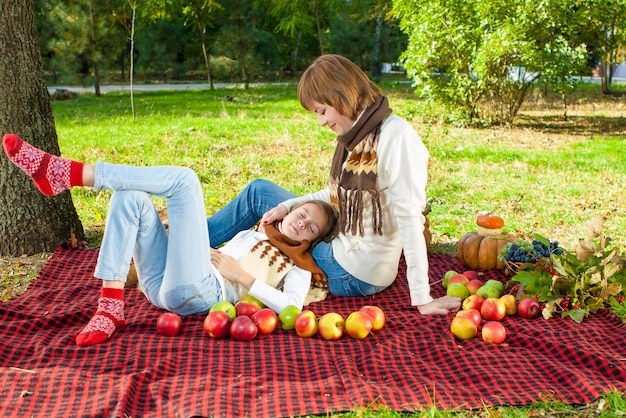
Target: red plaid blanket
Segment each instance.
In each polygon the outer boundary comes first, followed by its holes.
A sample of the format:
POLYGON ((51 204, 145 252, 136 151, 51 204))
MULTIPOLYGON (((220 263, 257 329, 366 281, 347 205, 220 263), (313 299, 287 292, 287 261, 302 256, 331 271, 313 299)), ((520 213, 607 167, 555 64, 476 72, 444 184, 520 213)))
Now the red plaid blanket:
MULTIPOLYGON (((525 320, 516 316, 504 320, 509 334, 506 345, 488 345, 477 338, 460 342, 449 331, 450 317, 423 317, 410 307, 403 262, 400 266, 400 277, 391 288, 371 298, 331 298, 310 307, 319 315, 333 310, 346 315, 366 304, 378 304, 388 315, 385 329, 363 340, 324 341, 320 337, 300 338, 293 332, 282 331, 247 342, 211 339, 204 334, 201 317, 185 318, 183 335, 166 338, 155 333, 155 321, 162 311, 150 305, 136 289, 126 291, 128 325, 105 344, 86 348, 76 347, 74 337, 93 315, 100 282, 92 277, 97 255, 95 250, 58 250, 23 296, 0 305, 0 339, 2 354, 0 361, 0 416, 9 416, 229 416, 290 416, 350 410, 356 406, 385 407, 407 411, 424 410, 435 406, 438 410, 479 408, 485 405, 524 405, 540 400, 559 400, 569 403, 588 403, 609 390, 626 391, 626 346, 619 320, 608 312, 596 314, 579 325, 570 320, 525 320)), ((455 256, 431 254, 431 281, 438 281, 448 269, 462 269, 455 256)), ((505 279, 499 272, 487 271, 486 278, 505 279)), ((434 284, 434 297, 444 293, 440 285, 434 284)))

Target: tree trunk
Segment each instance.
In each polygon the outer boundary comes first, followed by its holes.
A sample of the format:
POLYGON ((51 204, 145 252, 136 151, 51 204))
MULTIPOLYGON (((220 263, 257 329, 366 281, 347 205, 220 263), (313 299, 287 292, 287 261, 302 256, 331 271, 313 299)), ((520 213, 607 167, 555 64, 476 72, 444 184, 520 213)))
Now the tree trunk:
MULTIPOLYGON (((59 150, 50 98, 43 75, 37 30, 35 20, 33 0, 5 1, 0 2, 0 134, 15 133, 36 146, 59 156, 59 150)), ((0 255, 8 256, 27 255, 52 251, 59 245, 68 241, 72 235, 80 241, 84 238, 83 228, 75 209, 69 191, 54 197, 47 197, 40 193, 32 181, 1 152, 0 157, 0 255)))
POLYGON ((96 52, 98 48, 98 44, 96 32, 96 26, 94 5, 90 3, 89 7, 90 25, 91 29, 90 34, 90 53, 91 63, 94 75, 94 92, 96 97, 100 97, 101 95, 100 81, 99 66, 96 52))
POLYGON ((207 50, 206 43, 206 34, 205 36, 206 29, 206 25, 204 25, 196 15, 196 17, 198 20, 198 27, 201 39, 203 55, 205 66, 207 77, 207 81, 210 88, 212 91, 214 88, 213 81, 211 76, 210 65, 210 57, 207 50))

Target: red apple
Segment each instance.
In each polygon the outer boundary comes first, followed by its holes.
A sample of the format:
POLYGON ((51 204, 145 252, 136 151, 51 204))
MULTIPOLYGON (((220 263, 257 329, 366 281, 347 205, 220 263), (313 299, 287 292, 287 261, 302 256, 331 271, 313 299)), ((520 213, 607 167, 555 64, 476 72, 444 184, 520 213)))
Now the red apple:
POLYGON ((507 316, 511 316, 516 314, 517 310, 517 302, 515 296, 511 294, 507 294, 500 297, 500 300, 502 300, 505 306, 506 314, 507 316))
POLYGON ((451 277, 448 282, 448 286, 449 286, 454 283, 459 283, 465 285, 469 282, 469 280, 465 275, 457 273, 457 274, 451 277))
POLYGON ((465 310, 471 309, 475 309, 479 311, 482 305, 484 299, 480 296, 475 294, 471 295, 464 300, 463 299, 462 305, 462 309, 465 310))
POLYGON ((326 340, 336 340, 340 339, 343 335, 344 330, 345 326, 345 321, 341 314, 334 312, 329 313, 325 314, 319 319, 318 326, 318 332, 321 337, 326 340))
POLYGON ((278 324, 278 316, 272 309, 268 308, 263 308, 253 314, 251 318, 255 324, 260 334, 265 335, 269 334, 275 331, 278 324))
POLYGON ((479 327, 482 321, 482 317, 479 310, 475 309, 470 309, 466 310, 462 310, 458 311, 455 317, 463 317, 471 319, 477 327, 479 327))
POLYGON ((236 317, 232 322, 230 328, 230 334, 233 339, 240 341, 249 341, 255 338, 258 332, 258 330, 256 326, 250 317, 245 315, 241 315, 236 317))
POLYGON ((367 337, 372 329, 373 324, 373 320, 369 315, 359 311, 351 313, 347 318, 345 322, 345 330, 347 334, 351 337, 355 339, 363 339, 367 337))
POLYGON ((501 321, 506 315, 506 308, 504 302, 497 298, 488 298, 483 301, 480 309, 481 315, 485 320, 490 321, 501 321))
POLYGON ((458 338, 462 340, 469 339, 475 337, 477 333, 477 327, 475 323, 470 318, 466 318, 461 316, 457 316, 452 319, 450 327, 451 332, 458 338))
POLYGON ((251 317, 255 313, 261 309, 256 302, 248 301, 239 301, 235 304, 236 314, 238 316, 246 316, 251 317))
POLYGON ((464 271, 462 274, 466 276, 470 281, 473 280, 479 280, 479 276, 478 272, 473 270, 468 270, 470 271, 464 271))
POLYGON ((384 312, 380 307, 373 305, 365 305, 358 310, 365 313, 371 316, 373 321, 372 331, 378 331, 382 329, 385 323, 385 316, 384 312))
POLYGON ((203 323, 203 327, 205 331, 210 337, 215 338, 223 338, 228 336, 230 332, 230 328, 232 320, 227 312, 218 310, 217 311, 211 312, 206 316, 203 323))
POLYGON ((541 307, 539 303, 536 299, 532 298, 524 298, 518 303, 517 307, 517 311, 520 316, 527 319, 533 319, 538 317, 541 313, 541 307))
POLYGON ((318 330, 318 319, 314 312, 310 310, 304 310, 297 315, 295 319, 294 326, 296 332, 298 336, 303 337, 310 337, 316 334, 318 330))
POLYGON ((484 324, 482 328, 481 335, 484 342, 495 344, 500 344, 505 341, 506 337, 506 330, 504 326, 501 322, 495 321, 489 321, 484 324))
POLYGON ((483 282, 481 280, 477 279, 471 279, 466 285, 466 287, 471 295, 473 295, 477 293, 478 289, 479 289, 483 286, 483 282))
POLYGON ((182 318, 178 315, 174 313, 170 312, 162 313, 157 320, 156 327, 157 332, 161 335, 166 336, 176 336, 180 334, 182 330, 182 318))

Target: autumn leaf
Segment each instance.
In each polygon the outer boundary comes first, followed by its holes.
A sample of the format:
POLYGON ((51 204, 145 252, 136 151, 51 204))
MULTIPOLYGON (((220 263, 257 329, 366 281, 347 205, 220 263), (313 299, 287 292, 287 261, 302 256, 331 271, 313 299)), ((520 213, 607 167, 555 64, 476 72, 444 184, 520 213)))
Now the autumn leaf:
POLYGON ((576 256, 581 262, 586 263, 594 254, 596 249, 592 242, 586 240, 581 238, 579 241, 575 251, 576 251, 576 256))
POLYGON ((606 219, 603 215, 599 215, 584 223, 584 227, 587 233, 586 235, 589 240, 593 239, 597 237, 602 237, 602 226, 606 219))

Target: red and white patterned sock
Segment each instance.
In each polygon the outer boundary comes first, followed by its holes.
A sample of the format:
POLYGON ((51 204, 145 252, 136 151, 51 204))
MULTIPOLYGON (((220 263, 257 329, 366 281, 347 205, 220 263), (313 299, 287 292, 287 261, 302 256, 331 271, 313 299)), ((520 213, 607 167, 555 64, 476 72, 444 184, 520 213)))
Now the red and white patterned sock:
POLYGON ((12 134, 6 134, 3 138, 3 143, 4 151, 11 161, 30 176, 39 190, 44 194, 50 196, 56 195, 75 186, 83 186, 82 175, 84 163, 59 157, 38 149, 24 141, 16 135, 12 134))
POLYGON ((87 325, 76 337, 76 344, 83 347, 102 343, 108 340, 116 330, 124 328, 126 324, 124 317, 124 303, 123 299, 124 289, 102 288, 101 295, 98 301, 98 309, 87 325))

